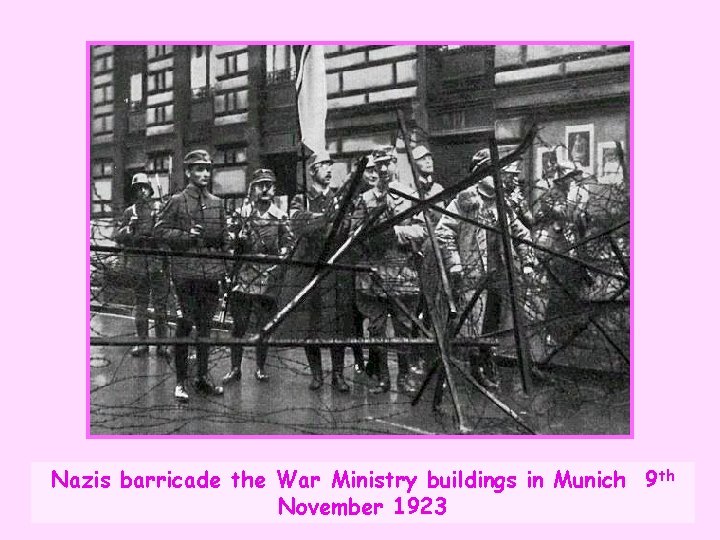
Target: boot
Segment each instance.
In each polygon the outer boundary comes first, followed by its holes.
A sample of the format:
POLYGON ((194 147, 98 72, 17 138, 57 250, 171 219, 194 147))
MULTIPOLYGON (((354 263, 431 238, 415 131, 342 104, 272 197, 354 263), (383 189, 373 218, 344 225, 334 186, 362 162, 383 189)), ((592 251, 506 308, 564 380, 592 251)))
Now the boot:
MULTIPOLYGON (((136 332, 138 337, 142 340, 147 340, 148 336, 148 318, 136 314, 135 320, 136 332)), ((149 349, 148 345, 142 344, 138 344, 131 349, 131 355, 135 357, 146 356, 149 354, 149 349)))
MULTIPOLYGON (((155 334, 158 339, 163 339, 167 337, 167 323, 165 317, 157 317, 155 324, 155 334)), ((156 356, 168 359, 170 356, 167 346, 163 345, 156 345, 156 356)))
POLYGON ((225 385, 240 380, 242 375, 241 370, 243 347, 241 346, 231 346, 231 369, 223 376, 222 381, 223 385, 225 385))
POLYGON ((267 381, 269 377, 265 370, 265 366, 267 350, 266 347, 258 346, 256 350, 256 368, 255 377, 257 381, 263 382, 267 381))
POLYGON ((381 357, 378 360, 377 368, 378 368, 378 384, 370 389, 370 393, 375 394, 385 393, 389 391, 391 386, 390 381, 389 370, 387 360, 387 356, 381 357))
POLYGON ((147 356, 149 353, 149 346, 147 345, 138 344, 131 349, 131 355, 135 357, 147 356))
POLYGON ((365 370, 365 364, 362 347, 357 346, 353 346, 352 348, 354 360, 354 372, 357 374, 362 374, 365 370))
POLYGON ((373 378, 379 376, 379 371, 380 353, 376 347, 370 347, 369 352, 368 361, 365 367, 365 372, 369 378, 373 378))
POLYGON ((421 358, 415 364, 410 367, 410 372, 415 375, 421 376, 425 375, 427 371, 425 359, 421 358))
POLYGON ((195 387, 196 391, 203 394, 208 395, 218 396, 223 394, 224 390, 222 386, 217 386, 205 375, 198 377, 195 383, 195 387))
POLYGON ((478 353, 474 353, 470 359, 471 369, 471 373, 478 383, 488 389, 496 389, 499 387, 499 383, 497 379, 497 370, 489 351, 483 351, 478 353))
POLYGON ((418 389, 412 380, 409 368, 409 362, 407 356, 404 354, 398 354, 398 373, 396 383, 398 392, 408 395, 412 395, 417 392, 418 389))
POLYGON ((187 389, 187 383, 183 380, 178 380, 177 384, 174 391, 174 396, 178 402, 183 403, 187 403, 189 400, 189 395, 187 389))
POLYGON ((339 351, 331 350, 332 362, 332 385, 339 393, 346 393, 350 391, 350 387, 345 381, 343 372, 344 370, 344 350, 339 351))
POLYGON ((306 348, 306 354, 311 372, 312 380, 309 386, 310 390, 315 391, 319 390, 323 384, 323 373, 320 353, 319 349, 311 348, 306 348))

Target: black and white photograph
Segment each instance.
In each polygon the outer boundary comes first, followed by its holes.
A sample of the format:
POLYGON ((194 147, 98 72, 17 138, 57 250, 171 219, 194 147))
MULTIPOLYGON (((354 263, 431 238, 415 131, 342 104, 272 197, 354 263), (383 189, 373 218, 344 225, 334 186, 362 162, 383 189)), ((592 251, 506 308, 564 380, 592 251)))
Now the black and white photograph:
POLYGON ((89 50, 88 111, 90 331, 88 436, 328 436, 381 437, 508 436, 629 436, 631 432, 631 162, 632 156, 631 45, 619 43, 555 44, 213 43, 90 43, 89 50))

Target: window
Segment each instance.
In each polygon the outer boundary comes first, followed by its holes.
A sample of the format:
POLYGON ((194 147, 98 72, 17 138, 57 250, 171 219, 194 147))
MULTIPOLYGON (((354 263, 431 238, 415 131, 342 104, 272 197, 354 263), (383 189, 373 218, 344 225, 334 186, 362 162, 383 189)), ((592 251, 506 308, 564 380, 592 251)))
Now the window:
POLYGON ((173 110, 174 108, 172 104, 164 104, 152 107, 148 107, 146 114, 147 126, 154 125, 171 124, 173 121, 173 110))
POLYGON ((93 120, 92 129, 93 134, 97 135, 102 134, 108 133, 112 133, 113 129, 113 114, 112 114, 94 116, 93 120))
POLYGON ((142 73, 133 73, 130 78, 130 109, 134 111, 140 109, 143 104, 143 77, 142 73))
POLYGON ((266 48, 266 77, 268 83, 272 83, 293 80, 295 79, 295 65, 294 56, 292 50, 292 46, 286 45, 268 45, 266 48))
POLYGON ((209 94, 210 78, 210 73, 211 69, 210 62, 210 46, 193 46, 191 52, 190 73, 192 97, 197 98, 205 97, 209 94))
POLYGON ((170 153, 162 153, 160 154, 156 154, 149 156, 146 169, 150 173, 169 173, 172 165, 172 157, 170 153))
POLYGON ((167 56, 172 54, 173 50, 173 45, 148 45, 147 51, 148 59, 152 59, 167 56))
POLYGON ((101 56, 94 59, 93 65, 94 72, 97 73, 113 70, 113 58, 112 54, 101 56))
POLYGON ((93 105, 101 105, 105 104, 112 103, 114 98, 114 90, 112 84, 109 84, 101 86, 95 87, 93 91, 93 105))
POLYGON ((148 73, 147 82, 147 86, 148 94, 164 92, 173 88, 173 71, 170 67, 169 69, 158 71, 148 73))
POLYGON ((248 53, 243 50, 239 51, 236 51, 218 58, 219 68, 218 78, 231 78, 248 71, 248 53))
POLYGON ((230 147, 224 147, 217 150, 213 158, 215 169, 213 175, 213 193, 220 196, 229 197, 236 197, 246 192, 247 160, 246 151, 245 147, 234 146, 230 147))
POLYGON ((214 157, 214 163, 221 166, 225 165, 246 164, 247 160, 245 148, 235 147, 229 147, 227 148, 222 148, 217 151, 214 157))
POLYGON ((218 115, 234 114, 240 112, 246 111, 248 108, 248 90, 236 90, 214 96, 215 98, 215 114, 218 115))
POLYGON ((114 164, 112 159, 97 159, 92 161, 91 174, 91 217, 98 217, 111 215, 112 210, 111 206, 112 198, 112 183, 114 171, 114 164))

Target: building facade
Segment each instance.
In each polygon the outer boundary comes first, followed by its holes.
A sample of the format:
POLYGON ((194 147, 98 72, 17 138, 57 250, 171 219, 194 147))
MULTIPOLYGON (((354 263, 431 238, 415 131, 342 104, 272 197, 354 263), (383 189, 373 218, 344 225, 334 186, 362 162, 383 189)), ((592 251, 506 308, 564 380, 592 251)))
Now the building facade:
MULTIPOLYGON (((447 185, 465 176, 471 156, 494 135, 504 151, 519 141, 531 123, 540 126, 539 139, 522 163, 525 178, 539 178, 550 161, 570 157, 601 181, 618 181, 617 141, 627 151, 630 143, 630 44, 453 46, 325 44, 328 110, 326 135, 329 151, 336 161, 335 182, 344 180, 353 160, 380 144, 397 145, 397 111, 402 109, 415 143, 428 144, 434 153, 438 181, 447 185)), ((148 172, 160 197, 184 188, 182 157, 189 148, 204 147, 212 153, 216 164, 213 189, 231 207, 245 194, 248 174, 257 167, 273 168, 279 180, 278 193, 289 196, 304 188, 295 100, 295 61, 289 45, 165 45, 91 45, 91 217, 114 217, 128 204, 131 175, 140 171, 148 172)), ((409 178, 409 168, 400 144, 400 177, 409 178)))

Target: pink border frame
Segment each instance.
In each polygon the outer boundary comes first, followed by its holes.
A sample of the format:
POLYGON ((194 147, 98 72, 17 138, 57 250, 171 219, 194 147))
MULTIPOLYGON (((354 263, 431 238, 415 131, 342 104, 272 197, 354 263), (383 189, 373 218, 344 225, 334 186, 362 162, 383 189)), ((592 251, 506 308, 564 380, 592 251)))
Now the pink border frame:
POLYGON ((86 255, 86 439, 312 439, 424 439, 428 440, 451 439, 521 439, 528 440, 553 439, 634 439, 635 428, 634 417, 634 279, 634 89, 634 41, 431 41, 273 41, 176 41, 172 40, 154 41, 119 41, 86 41, 86 255), (95 435, 90 432, 90 254, 91 154, 91 46, 106 45, 235 45, 289 45, 308 44, 331 45, 537 45, 604 45, 617 46, 624 45, 630 47, 630 64, 629 129, 628 138, 630 162, 630 433, 625 435, 481 435, 358 435, 250 435, 244 434, 226 435, 95 435))

